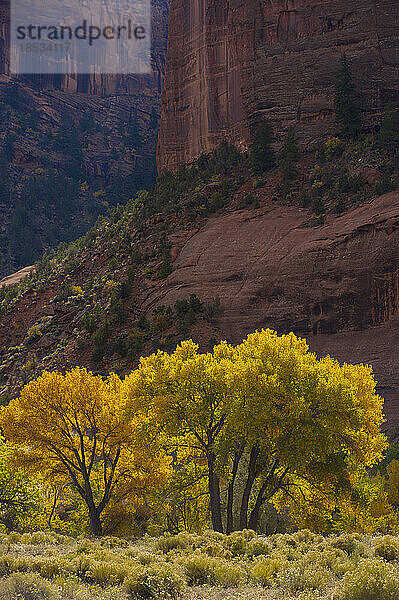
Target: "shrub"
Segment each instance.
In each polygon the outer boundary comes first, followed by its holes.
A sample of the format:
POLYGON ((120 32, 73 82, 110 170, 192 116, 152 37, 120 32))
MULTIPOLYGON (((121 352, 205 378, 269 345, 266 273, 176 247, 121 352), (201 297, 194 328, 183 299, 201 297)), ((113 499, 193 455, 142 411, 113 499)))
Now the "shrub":
POLYGON ((259 208, 260 204, 259 199, 251 193, 247 193, 241 200, 239 204, 239 209, 244 209, 248 207, 259 208))
POLYGON ((394 190, 396 186, 396 184, 393 178, 388 174, 384 174, 381 180, 376 183, 375 185, 375 189, 374 190, 377 195, 382 195, 386 193, 390 192, 394 190))
POLYGON ((96 326, 96 320, 94 315, 89 313, 85 313, 82 317, 81 319, 81 323, 84 328, 90 333, 94 333, 96 326))
POLYGON ((27 335, 27 341, 34 341, 38 339, 43 335, 41 330, 40 329, 37 325, 34 325, 28 330, 27 335))
POLYGON ((309 207, 311 203, 311 198, 310 191, 303 187, 299 195, 299 199, 300 205, 304 208, 309 207))
POLYGON ((126 581, 124 588, 129 598, 143 600, 159 599, 162 600, 176 599, 180 597, 184 587, 184 581, 179 571, 170 565, 159 565, 150 567, 136 576, 126 581))
POLYGON ((90 570, 85 575, 86 578, 91 581, 100 585, 108 585, 122 583, 130 573, 128 572, 132 569, 129 569, 130 565, 124 564, 121 562, 116 563, 103 561, 92 561, 90 570))
POLYGON ((344 170, 341 174, 338 179, 337 184, 337 188, 340 193, 347 193, 351 192, 355 193, 360 191, 364 186, 364 181, 361 175, 357 174, 350 174, 348 170, 344 170))
POLYGON ((73 293, 73 292, 71 283, 67 282, 63 282, 59 288, 55 297, 56 302, 57 301, 65 301, 74 294, 73 293))
POLYGON ((15 558, 9 555, 4 555, 0 556, 0 576, 2 576, 10 574, 15 570, 15 566, 16 560, 15 558))
POLYGON ((52 600, 58 597, 56 596, 50 585, 45 579, 35 574, 16 573, 0 581, 0 600, 52 600))
POLYGON ((162 262, 158 272, 158 279, 165 279, 172 273, 173 269, 171 262, 170 256, 165 256, 162 262))
POLYGON ((129 548, 130 546, 129 542, 125 539, 113 536, 105 536, 100 540, 100 544, 102 547, 111 549, 118 548, 129 548))
POLYGON ((80 556, 77 558, 70 562, 70 567, 71 571, 77 575, 80 579, 85 580, 87 575, 91 569, 91 560, 84 556, 80 556))
POLYGON ((341 198, 335 204, 333 208, 333 212, 339 215, 346 211, 347 206, 345 201, 341 198))
POLYGON ((41 576, 47 578, 52 578, 56 575, 60 574, 63 568, 63 562, 59 558, 55 557, 42 557, 32 559, 32 563, 29 570, 40 573, 41 576))
POLYGON ((204 317, 210 321, 219 317, 223 314, 224 308, 221 304, 220 298, 217 296, 210 302, 204 304, 202 310, 204 317))
POLYGON ((225 541, 225 545, 231 552, 233 556, 237 556, 242 555, 246 553, 247 547, 248 539, 243 530, 238 532, 234 532, 227 537, 225 541))
POLYGON ((195 551, 192 555, 182 561, 182 563, 187 581, 190 586, 197 585, 209 584, 214 582, 214 572, 217 561, 197 551, 195 551))
POLYGON ((265 181, 264 179, 259 177, 260 178, 256 178, 253 183, 253 187, 254 189, 258 189, 264 187, 265 185, 265 181))
POLYGON ((294 568, 288 569, 278 576, 278 585, 282 587, 283 589, 291 592, 295 592, 310 589, 319 589, 327 587, 331 583, 334 578, 333 573, 329 570, 317 564, 306 566, 302 565, 294 568))
POLYGON ((381 539, 379 539, 375 542, 374 551, 375 555, 380 557, 389 562, 395 560, 399 560, 399 542, 390 536, 386 536, 381 539))
POLYGON ((163 536, 159 538, 156 545, 158 549, 165 553, 166 553, 173 549, 184 549, 189 548, 192 543, 193 543, 193 539, 191 535, 186 533, 179 533, 178 535, 172 536, 163 536))
MULTIPOLYGON (((54 539, 49 535, 43 532, 39 531, 31 533, 30 535, 30 539, 28 543, 36 545, 39 545, 53 543, 54 539)), ((26 543, 24 540, 24 536, 23 534, 21 541, 22 543, 26 543)))
POLYGON ((265 556, 271 554, 271 548, 269 544, 266 540, 258 539, 260 538, 255 538, 249 542, 246 549, 246 553, 248 557, 265 556))
POLYGON ((254 581, 256 583, 264 587, 268 587, 272 585, 278 572, 287 568, 289 564, 286 560, 278 558, 266 558, 256 562, 251 571, 251 577, 254 581))
POLYGON ((228 550, 225 549, 221 543, 214 541, 215 542, 210 542, 201 548, 202 552, 212 557, 218 557, 227 558, 232 556, 232 553, 228 550))
POLYGON ((396 152, 399 146, 399 121, 397 112, 395 106, 391 103, 387 105, 384 113, 384 117, 378 136, 378 140, 380 147, 382 150, 392 154, 396 152))
POLYGON ((137 552, 136 550, 135 558, 140 564, 145 566, 149 565, 158 559, 158 557, 152 553, 143 551, 144 552, 137 552))
POLYGON ((344 145, 341 139, 337 137, 332 137, 327 140, 324 146, 324 152, 326 160, 330 160, 333 158, 341 155, 344 149, 344 145))
POLYGON ((323 215, 325 212, 325 208, 323 200, 318 196, 317 196, 313 199, 312 204, 312 209, 313 213, 317 216, 323 215))
POLYGON ((225 562, 219 562, 215 568, 214 575, 216 584, 226 588, 231 587, 237 587, 241 584, 246 582, 247 577, 247 573, 243 568, 238 565, 232 564, 225 562))
POLYGON ((333 596, 334 600, 397 600, 399 596, 399 576, 397 570, 381 562, 370 560, 365 560, 358 565, 355 570, 348 572, 344 577, 342 582, 337 591, 333 596))
POLYGON ((361 548, 361 544, 360 544, 358 539, 352 534, 344 534, 332 540, 331 545, 335 548, 341 549, 349 555, 350 555, 357 551, 360 552, 361 548))

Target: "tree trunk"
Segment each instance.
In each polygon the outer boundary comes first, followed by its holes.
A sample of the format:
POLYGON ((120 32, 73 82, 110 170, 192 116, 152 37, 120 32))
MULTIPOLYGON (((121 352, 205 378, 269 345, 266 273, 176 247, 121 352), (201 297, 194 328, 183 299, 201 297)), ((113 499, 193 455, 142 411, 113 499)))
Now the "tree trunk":
POLYGON ((265 483, 260 490, 254 507, 250 514, 249 523, 249 528, 256 531, 258 526, 260 514, 260 510, 262 505, 264 501, 264 494, 267 484, 265 483))
POLYGON ((103 533, 103 529, 101 521, 100 514, 97 509, 94 507, 89 510, 89 515, 91 528, 92 532, 95 537, 102 537, 103 533))
POLYGON ((223 527, 221 510, 220 497, 220 488, 219 479, 215 472, 215 458, 213 454, 209 454, 208 457, 209 481, 210 505, 211 514, 212 520, 212 526, 215 531, 223 533, 223 527))
POLYGON ((240 529, 246 529, 248 522, 248 508, 251 491, 256 477, 256 465, 257 459, 259 455, 259 451, 258 447, 254 446, 251 450, 248 468, 248 474, 246 484, 243 492, 241 504, 240 515, 240 529))
POLYGON ((261 507, 265 500, 264 495, 270 480, 274 473, 278 465, 278 460, 276 459, 273 464, 259 492, 253 509, 251 512, 249 520, 249 528, 256 531, 259 523, 260 511, 261 507))
POLYGON ((233 531, 234 527, 233 505, 234 499, 234 485, 236 478, 238 470, 239 463, 242 456, 245 448, 245 444, 243 443, 238 447, 235 453, 234 458, 232 470, 232 477, 228 487, 227 514, 227 522, 226 533, 229 534, 233 531))

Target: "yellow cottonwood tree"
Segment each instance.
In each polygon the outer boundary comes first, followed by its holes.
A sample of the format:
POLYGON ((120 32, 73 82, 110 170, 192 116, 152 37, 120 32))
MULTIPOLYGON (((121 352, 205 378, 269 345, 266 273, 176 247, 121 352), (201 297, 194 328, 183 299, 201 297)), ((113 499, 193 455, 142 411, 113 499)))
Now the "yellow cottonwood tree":
POLYGON ((121 393, 121 379, 113 373, 105 380, 99 376, 95 376, 83 368, 76 368, 63 375, 58 372, 45 372, 36 380, 26 385, 18 398, 0 411, 0 423, 6 439, 16 447, 18 463, 42 474, 47 481, 63 479, 74 487, 86 504, 93 534, 99 536, 103 533, 101 516, 111 499, 125 502, 146 492, 161 482, 165 467, 155 445, 148 439, 144 445, 141 435, 141 423, 132 412, 127 416, 124 399, 121 393))
POLYGON ((370 368, 362 365, 341 365, 330 357, 319 359, 309 351, 306 341, 298 338, 293 334, 278 336, 276 332, 266 330, 249 335, 239 346, 234 347, 224 342, 214 348, 212 353, 200 354, 192 341, 184 342, 171 354, 160 352, 141 360, 140 367, 125 380, 124 387, 133 412, 142 411, 167 437, 183 436, 193 455, 202 456, 206 464, 212 524, 215 530, 228 532, 248 527, 257 528, 263 505, 284 493, 294 503, 299 494, 310 502, 316 495, 330 511, 351 488, 359 465, 369 467, 381 460, 387 441, 379 430, 383 421, 382 400, 375 392, 375 382, 370 368))

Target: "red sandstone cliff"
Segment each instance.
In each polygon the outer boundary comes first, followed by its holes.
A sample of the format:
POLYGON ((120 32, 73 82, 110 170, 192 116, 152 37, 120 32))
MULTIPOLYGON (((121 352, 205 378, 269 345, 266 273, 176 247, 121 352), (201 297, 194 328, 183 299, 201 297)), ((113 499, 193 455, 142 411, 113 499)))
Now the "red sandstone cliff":
POLYGON ((391 99, 399 105, 399 9, 397 0, 240 0, 172 0, 170 18, 166 82, 163 99, 163 113, 159 140, 158 163, 160 171, 191 162, 202 153, 212 150, 225 138, 242 147, 247 147, 253 129, 262 117, 273 122, 277 134, 293 124, 304 149, 312 149, 324 138, 336 130, 333 108, 334 79, 340 56, 346 51, 357 83, 366 125, 379 119, 382 107, 391 99))
MULTIPOLYGON (((58 76, 49 74, 40 76, 27 76, 23 78, 27 83, 31 82, 35 87, 48 88, 46 87, 56 88, 68 93, 82 93, 91 95, 124 94, 133 94, 148 93, 148 90, 152 90, 155 96, 161 94, 165 69, 165 57, 167 38, 167 26, 170 0, 151 0, 152 44, 152 73, 148 75, 71 75, 58 76)), ((0 0, 0 73, 8 75, 10 66, 9 53, 9 36, 10 0, 0 0)))

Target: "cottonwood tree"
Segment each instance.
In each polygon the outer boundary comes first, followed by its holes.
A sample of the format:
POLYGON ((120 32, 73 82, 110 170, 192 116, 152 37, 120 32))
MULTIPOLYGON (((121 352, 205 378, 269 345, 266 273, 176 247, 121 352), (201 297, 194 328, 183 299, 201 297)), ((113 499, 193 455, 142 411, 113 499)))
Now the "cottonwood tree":
POLYGON ((302 497, 311 499, 316 492, 330 510, 349 490, 358 466, 371 466, 380 460, 386 441, 379 428, 382 422, 382 400, 375 392, 375 383, 369 367, 342 365, 329 357, 318 360, 308 349, 307 343, 292 334, 281 336, 270 330, 253 333, 236 348, 224 343, 215 346, 212 353, 200 354, 193 341, 183 342, 171 355, 161 352, 141 360, 140 367, 126 379, 124 386, 133 414, 140 410, 170 442, 171 448, 177 435, 180 444, 193 459, 206 464, 210 509, 213 528, 221 532, 250 527, 256 530, 264 503, 283 493, 295 501, 299 490, 302 497))
POLYGON ((132 413, 128 419, 124 400, 121 392, 121 379, 112 373, 106 381, 82 368, 76 368, 65 374, 44 372, 38 379, 26 385, 18 398, 13 400, 0 414, 0 423, 7 440, 13 444, 16 452, 16 463, 42 475, 47 481, 62 480, 70 483, 86 504, 93 534, 100 537, 103 533, 102 514, 109 503, 116 498, 123 502, 146 492, 158 484, 163 478, 163 466, 155 448, 148 439, 145 443, 140 437, 141 425, 132 413))

